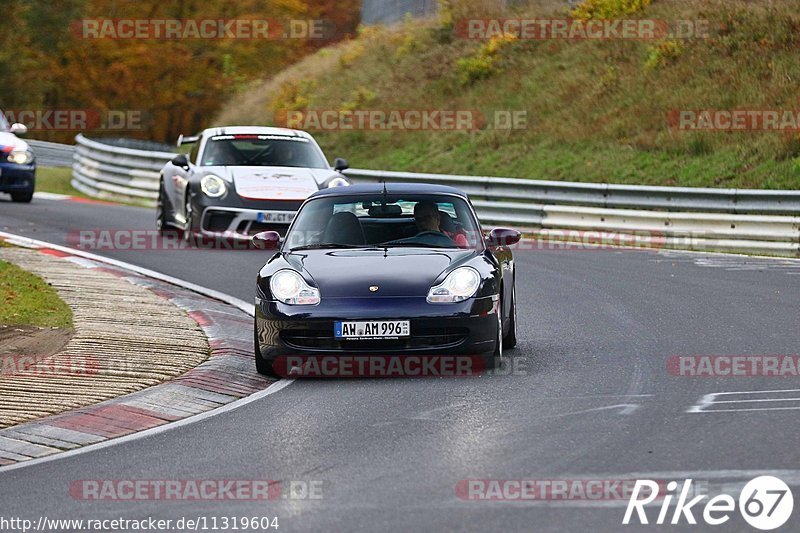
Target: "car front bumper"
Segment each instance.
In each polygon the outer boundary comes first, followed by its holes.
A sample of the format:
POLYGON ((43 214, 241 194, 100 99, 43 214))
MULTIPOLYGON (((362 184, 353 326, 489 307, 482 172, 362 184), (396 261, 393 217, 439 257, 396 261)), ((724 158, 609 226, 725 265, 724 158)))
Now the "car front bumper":
POLYGON ((193 194, 193 210, 196 222, 194 230, 201 235, 211 237, 223 235, 237 239, 248 240, 255 234, 262 231, 276 231, 284 235, 303 201, 297 200, 252 200, 244 199, 230 191, 223 198, 210 198, 201 193, 193 194), (267 214, 267 218, 262 217, 267 214))
POLYGON ((239 239, 249 239, 257 233, 264 231, 277 231, 281 236, 285 234, 296 213, 296 210, 250 209, 212 206, 205 209, 202 214, 200 224, 200 230, 203 235, 209 236, 222 234, 232 236, 239 239))
POLYGON ((0 192, 10 192, 25 191, 34 189, 36 166, 35 164, 25 165, 20 165, 7 162, 0 162, 0 192))
POLYGON ((255 324, 260 356, 269 362, 286 355, 415 355, 426 354, 449 355, 468 355, 485 354, 494 352, 498 328, 496 297, 490 296, 453 304, 429 304, 425 298, 413 297, 360 298, 330 298, 315 306, 291 306, 279 302, 256 299, 255 324), (409 320, 411 337, 385 340, 353 340, 339 339, 334 336, 334 322, 359 320, 409 320))

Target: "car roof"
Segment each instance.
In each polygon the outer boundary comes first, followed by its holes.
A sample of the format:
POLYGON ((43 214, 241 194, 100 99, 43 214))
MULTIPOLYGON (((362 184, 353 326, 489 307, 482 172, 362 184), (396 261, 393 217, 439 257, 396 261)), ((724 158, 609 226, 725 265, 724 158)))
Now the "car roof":
POLYGON ((277 127, 253 126, 225 126, 219 127, 209 128, 202 131, 201 135, 209 136, 224 135, 249 134, 272 135, 277 135, 293 137, 302 137, 312 139, 311 135, 304 131, 277 127))
POLYGON ((310 195, 309 198, 313 198, 327 196, 340 196, 382 194, 385 189, 388 194, 445 194, 456 195, 466 199, 468 195, 457 188, 444 185, 424 183, 393 183, 379 183, 357 184, 341 187, 334 187, 320 190, 310 195))

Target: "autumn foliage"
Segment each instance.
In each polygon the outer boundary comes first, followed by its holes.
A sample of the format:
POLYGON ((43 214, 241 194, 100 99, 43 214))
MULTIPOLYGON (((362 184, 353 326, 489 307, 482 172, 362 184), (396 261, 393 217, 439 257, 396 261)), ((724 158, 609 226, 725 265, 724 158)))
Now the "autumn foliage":
MULTIPOLYGON (((116 135, 172 142, 179 133, 191 133, 205 126, 226 99, 253 80, 267 77, 318 48, 351 35, 357 25, 359 2, 353 0, 312 2, 304 0, 109 0, 61 0, 57 2, 31 2, 23 0, 5 0, 3 29, 0 39, 0 110, 43 110, 88 109, 101 114, 113 110, 141 112, 141 128, 116 135), (83 20, 198 20, 265 19, 273 21, 323 21, 325 30, 323 38, 215 39, 139 39, 85 38, 81 31, 83 20)), ((55 129, 31 131, 31 137, 68 141, 78 132, 55 129)))

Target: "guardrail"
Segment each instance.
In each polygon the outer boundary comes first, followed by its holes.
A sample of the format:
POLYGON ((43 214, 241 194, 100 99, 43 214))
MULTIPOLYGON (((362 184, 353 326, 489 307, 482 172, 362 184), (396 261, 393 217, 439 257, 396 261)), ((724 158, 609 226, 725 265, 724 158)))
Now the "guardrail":
POLYGON ((647 209, 669 211, 714 212, 737 214, 777 214, 800 215, 800 191, 645 186, 536 180, 494 177, 414 173, 374 170, 359 170, 351 169, 346 174, 358 179, 376 181, 415 182, 439 183, 458 187, 472 197, 488 200, 510 200, 518 204, 522 201, 544 204, 576 205, 593 207, 631 209, 647 209))
POLYGON ((25 139, 35 154, 37 165, 43 167, 71 167, 75 151, 75 146, 39 140, 25 139))
POLYGON ((149 203, 154 203, 158 195, 159 171, 176 154, 168 152, 147 151, 120 147, 89 139, 80 134, 76 138, 76 152, 74 156, 72 186, 85 194, 101 198, 131 200, 149 203))
MULTIPOLYGON (((634 245, 700 250, 754 253, 800 257, 800 191, 725 189, 639 186, 549 181, 477 176, 461 176, 353 169, 348 169, 345 174, 355 182, 418 182, 446 184, 460 188, 470 195, 479 217, 484 224, 509 225, 525 229, 549 239, 577 241, 587 244, 608 242, 614 244, 629 242, 634 245)), ((153 202, 157 197, 159 171, 175 153, 138 150, 113 146, 78 135, 73 172, 73 187, 87 194, 100 197, 153 202)))

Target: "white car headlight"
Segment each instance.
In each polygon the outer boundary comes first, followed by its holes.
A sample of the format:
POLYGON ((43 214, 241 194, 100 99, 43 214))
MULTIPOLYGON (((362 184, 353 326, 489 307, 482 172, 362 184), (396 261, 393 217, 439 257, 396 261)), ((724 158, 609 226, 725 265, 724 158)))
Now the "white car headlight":
POLYGON ((473 296, 477 291, 480 285, 480 275, 473 267, 461 267, 454 270, 446 277, 442 283, 431 288, 426 299, 430 303, 454 303, 463 301, 473 296))
POLYGON ((200 184, 202 192, 208 196, 214 198, 222 197, 226 191, 226 185, 224 180, 217 176, 213 175, 207 175, 201 179, 200 184))
POLYGON ((328 183, 327 187, 329 188, 345 186, 349 186, 351 184, 345 178, 339 177, 333 177, 328 183))
POLYGON ((300 274, 293 270, 286 270, 277 271, 270 279, 270 290, 273 296, 278 300, 284 303, 292 305, 314 305, 320 303, 320 297, 319 290, 308 285, 300 274))
POLYGON ((13 151, 7 156, 7 160, 12 163, 22 165, 31 163, 33 161, 34 157, 32 152, 24 150, 16 150, 18 151, 13 151))

